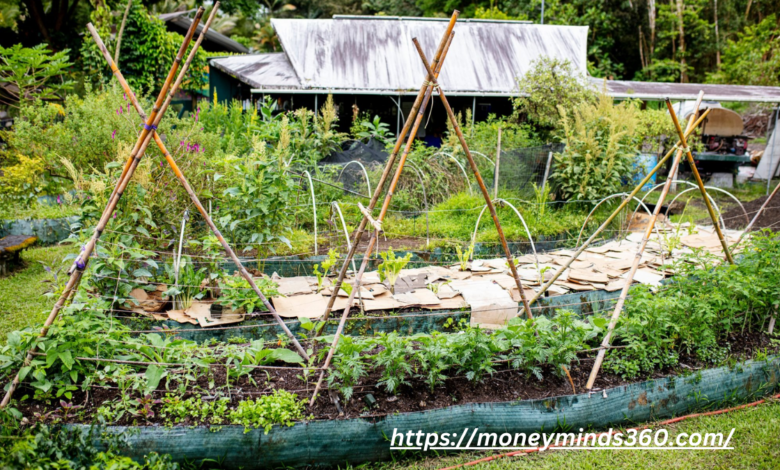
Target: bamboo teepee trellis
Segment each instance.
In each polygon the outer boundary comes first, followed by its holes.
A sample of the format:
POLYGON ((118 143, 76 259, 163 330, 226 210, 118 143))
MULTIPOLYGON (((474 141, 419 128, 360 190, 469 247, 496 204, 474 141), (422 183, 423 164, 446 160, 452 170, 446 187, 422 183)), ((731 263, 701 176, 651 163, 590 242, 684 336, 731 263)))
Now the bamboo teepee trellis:
MULTIPOLYGON (((110 54, 92 25, 88 25, 89 30, 99 47, 112 71, 145 123, 144 127, 128 160, 90 241, 84 248, 69 272, 71 276, 62 294, 55 305, 41 332, 40 337, 46 336, 48 329, 72 293, 76 290, 96 243, 104 229, 120 198, 152 137, 177 177, 213 232, 221 242, 225 250, 237 266, 239 271, 267 307, 305 359, 309 357, 267 300, 219 231, 202 205, 155 130, 180 85, 219 7, 219 2, 216 2, 175 83, 171 87, 171 80, 173 79, 203 14, 203 8, 199 9, 156 101, 151 114, 147 117, 140 104, 112 59, 110 54)), ((7 406, 20 381, 20 376, 17 374, 2 402, 0 408, 7 406)), ((25 364, 29 364, 33 356, 30 350, 25 360, 25 364)))
MULTIPOLYGON (((445 56, 454 34, 453 29, 459 13, 456 9, 452 16, 434 57, 433 63, 429 64, 416 39, 413 40, 426 70, 427 75, 420 93, 424 93, 421 105, 416 111, 410 114, 404 127, 404 132, 414 115, 414 124, 378 216, 375 221, 371 214, 374 204, 383 188, 385 175, 389 173, 404 136, 403 132, 398 137, 393 154, 388 160, 382 179, 377 186, 371 205, 365 212, 360 227, 364 229, 369 222, 375 227, 369 241, 360 267, 357 273, 339 323, 338 327, 310 402, 313 405, 339 341, 345 322, 360 286, 372 250, 377 242, 381 229, 381 225, 387 212, 407 157, 411 149, 429 99, 434 89, 438 90, 439 95, 468 161, 474 173, 494 222, 501 244, 524 306, 525 312, 529 319, 533 318, 528 300, 527 300, 510 250, 507 243, 492 200, 466 142, 457 120, 437 80, 445 56)), ((338 278, 333 287, 333 291, 323 318, 327 319, 340 289, 348 266, 356 250, 351 250, 345 260, 338 278)), ((352 246, 358 247, 363 231, 359 229, 352 246)))

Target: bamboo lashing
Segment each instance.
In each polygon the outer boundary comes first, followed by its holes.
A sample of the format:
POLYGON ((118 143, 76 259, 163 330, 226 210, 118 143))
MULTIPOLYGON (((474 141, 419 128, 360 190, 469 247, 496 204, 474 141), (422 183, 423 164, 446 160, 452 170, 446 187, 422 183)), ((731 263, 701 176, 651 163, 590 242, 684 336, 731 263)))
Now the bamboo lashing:
POLYGON ((377 232, 382 232, 382 227, 381 222, 374 219, 369 211, 358 201, 358 207, 360 211, 377 232))
MULTIPOLYGON (((622 311, 635 275, 641 261, 642 256, 651 235, 662 206, 674 180, 670 176, 667 179, 645 230, 643 237, 637 250, 631 268, 626 276, 623 288, 616 304, 596 358, 586 385, 586 389, 590 390, 594 384, 606 353, 606 349, 610 344, 612 334, 622 311)), ((694 107, 694 111, 689 120, 687 130, 692 129, 704 92, 700 92, 694 107)), ((683 147, 678 150, 672 164, 673 168, 678 166, 682 156, 685 140, 681 130, 680 135, 683 147)))

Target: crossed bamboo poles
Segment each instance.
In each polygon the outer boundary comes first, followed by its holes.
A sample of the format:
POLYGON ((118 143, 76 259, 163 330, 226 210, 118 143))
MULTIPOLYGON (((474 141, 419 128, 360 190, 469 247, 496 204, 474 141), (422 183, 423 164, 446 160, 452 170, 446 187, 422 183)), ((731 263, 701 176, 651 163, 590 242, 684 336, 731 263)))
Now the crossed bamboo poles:
POLYGON ((332 294, 322 318, 327 320, 344 279, 348 266, 354 255, 367 225, 371 223, 374 228, 340 320, 338 327, 310 402, 313 406, 323 381, 325 372, 329 367, 338 344, 348 315, 357 293, 359 292, 363 276, 373 249, 381 231, 381 225, 388 210, 396 186, 424 115, 425 109, 434 89, 438 90, 439 96, 457 135, 465 154, 474 173, 494 222, 511 271, 521 297, 526 314, 529 319, 533 318, 528 301, 525 296, 521 282, 492 200, 466 142, 458 122, 437 80, 439 74, 454 34, 453 29, 459 15, 457 9, 453 14, 444 35, 434 56, 433 64, 429 63, 415 37, 413 41, 427 72, 427 76, 391 154, 370 203, 358 228, 353 245, 348 254, 333 288, 332 294), (411 123, 414 119, 404 150, 382 205, 379 216, 374 220, 371 214, 382 190, 411 123))
MULTIPOLYGON (((171 83, 204 13, 204 8, 199 8, 156 100, 151 114, 147 117, 134 94, 131 90, 93 26, 89 23, 88 28, 105 58, 114 75, 144 121, 144 127, 140 134, 115 188, 90 240, 84 247, 69 271, 70 277, 61 295, 43 326, 39 338, 44 338, 61 309, 76 290, 98 240, 106 226, 149 143, 153 138, 175 174, 208 224, 238 268, 239 271, 272 314, 304 358, 308 360, 308 356, 265 297, 219 231, 206 211, 157 133, 157 127, 182 81, 219 8, 219 2, 216 2, 199 36, 173 84, 171 83)), ((18 372, 1 402, 0 408, 6 407, 20 382, 20 376, 18 372)), ((25 366, 29 365, 34 355, 30 349, 24 362, 25 366)))

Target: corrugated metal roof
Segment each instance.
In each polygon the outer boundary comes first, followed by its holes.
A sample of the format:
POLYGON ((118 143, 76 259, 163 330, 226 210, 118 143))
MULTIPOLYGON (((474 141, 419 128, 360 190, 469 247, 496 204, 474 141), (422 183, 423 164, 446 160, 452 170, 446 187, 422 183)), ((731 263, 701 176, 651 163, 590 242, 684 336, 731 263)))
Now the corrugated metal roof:
MULTIPOLYGON (((210 42, 216 47, 225 51, 232 52, 246 53, 250 51, 247 47, 212 29, 208 29, 205 39, 210 42)), ((191 10, 162 14, 157 17, 161 20, 173 24, 185 31, 189 29, 193 20, 188 15, 197 10, 193 9, 191 10)), ((200 23, 196 29, 196 35, 200 33, 204 27, 204 23, 200 23)))
POLYGON ((255 88, 272 89, 295 89, 300 88, 300 82, 285 53, 268 53, 264 54, 233 56, 224 58, 212 59, 209 64, 255 88))
MULTIPOLYGON (((654 100, 662 100, 666 98, 673 100, 695 100, 700 91, 704 91, 705 100, 717 101, 772 102, 780 102, 780 87, 774 87, 739 85, 662 83, 654 82, 620 81, 611 81, 607 80, 607 93, 616 98, 634 98, 654 100)), ((595 85, 602 87, 602 79, 592 79, 595 85)))
MULTIPOLYGON (((445 22, 404 19, 273 19, 272 24, 303 88, 389 91, 418 90, 425 72, 411 39, 417 37, 430 61, 446 28, 445 22)), ((510 22, 469 22, 456 24, 454 38, 441 74, 440 83, 444 89, 453 92, 506 93, 516 89, 516 79, 528 71, 532 61, 542 55, 570 60, 576 70, 586 73, 587 27, 538 25, 510 22)))

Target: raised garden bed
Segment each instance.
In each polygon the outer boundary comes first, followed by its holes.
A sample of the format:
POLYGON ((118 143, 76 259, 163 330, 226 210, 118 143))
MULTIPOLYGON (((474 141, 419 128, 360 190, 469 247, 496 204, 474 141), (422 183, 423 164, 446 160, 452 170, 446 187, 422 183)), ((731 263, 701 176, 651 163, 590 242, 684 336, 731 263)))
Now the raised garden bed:
MULTIPOLYGON (((770 393, 777 388, 780 375, 780 360, 775 356, 763 361, 749 361, 729 367, 700 370, 685 376, 672 376, 606 388, 597 392, 529 399, 501 400, 447 406, 429 410, 395 413, 336 420, 317 419, 298 423, 291 427, 275 427, 266 435, 262 429, 245 430, 242 426, 221 426, 217 429, 206 426, 187 427, 141 426, 100 426, 97 431, 124 435, 127 446, 123 452, 137 460, 150 451, 171 454, 176 461, 199 461, 205 459, 222 462, 223 468, 253 469, 287 467, 352 465, 391 458, 390 438, 395 430, 402 432, 411 431, 460 433, 477 428, 480 433, 529 433, 557 430, 598 429, 678 415, 695 410, 730 404, 770 393)), ((90 428, 86 425, 70 425, 88 433, 90 428)))

